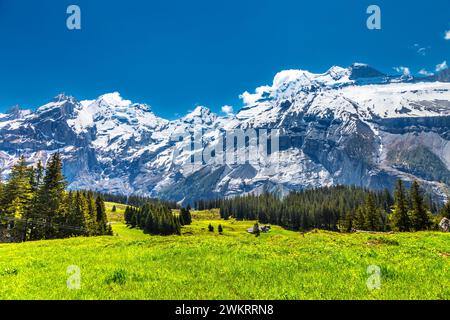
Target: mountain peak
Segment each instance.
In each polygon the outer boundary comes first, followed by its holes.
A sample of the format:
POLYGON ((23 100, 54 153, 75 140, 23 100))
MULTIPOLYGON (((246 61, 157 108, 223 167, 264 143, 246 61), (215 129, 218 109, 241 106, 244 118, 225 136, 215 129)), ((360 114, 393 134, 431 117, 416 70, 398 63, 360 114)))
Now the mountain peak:
POLYGON ((7 114, 9 119, 21 119, 28 115, 32 114, 32 110, 26 109, 21 108, 19 105, 15 105, 7 111, 7 114))
POLYGON ((211 110, 208 108, 204 106, 198 106, 189 114, 196 116, 200 116, 204 115, 211 114, 211 110))
POLYGON ((338 66, 332 66, 325 74, 331 76, 333 80, 339 80, 349 76, 350 75, 350 71, 349 68, 345 68, 338 66))
POLYGON ((63 112, 71 113, 73 110, 75 105, 79 104, 78 103, 77 99, 75 97, 67 95, 63 93, 61 93, 54 97, 51 102, 48 103, 38 108, 36 112, 41 113, 56 109, 62 109, 66 110, 63 112))
POLYGON ((213 113, 212 113, 210 109, 204 106, 197 106, 194 110, 187 114, 183 119, 184 122, 193 123, 211 123, 218 117, 213 113))
POLYGON ((379 71, 373 68, 367 64, 361 63, 353 63, 349 68, 351 72, 350 79, 353 80, 365 78, 385 77, 386 75, 379 71))
POLYGON ((75 103, 77 101, 76 98, 70 95, 66 95, 65 93, 61 93, 59 94, 53 98, 53 102, 55 103, 68 102, 75 103))

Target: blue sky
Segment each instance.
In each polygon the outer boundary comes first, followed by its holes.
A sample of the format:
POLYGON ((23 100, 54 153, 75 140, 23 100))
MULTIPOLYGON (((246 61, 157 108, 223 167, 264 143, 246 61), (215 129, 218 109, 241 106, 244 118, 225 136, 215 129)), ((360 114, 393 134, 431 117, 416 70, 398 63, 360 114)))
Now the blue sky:
POLYGON ((450 2, 446 0, 421 1, 411 0, 382 1, 350 0, 333 1, 265 0, 147 0, 108 1, 104 0, 0 0, 0 112, 15 104, 28 108, 35 108, 45 103, 61 91, 81 99, 91 99, 108 92, 118 91, 126 98, 151 105, 155 113, 166 118, 174 118, 199 105, 204 105, 219 113, 222 105, 233 105, 236 111, 242 104, 238 96, 246 90, 251 91, 258 86, 271 83, 274 75, 280 70, 292 68, 306 69, 315 72, 323 72, 333 65, 347 66, 354 62, 365 62, 384 72, 395 73, 393 67, 406 66, 414 74, 423 68, 431 72, 442 62, 450 59, 450 40, 444 40, 445 31, 450 30, 450 2), (71 31, 66 28, 66 9, 72 3, 80 6, 82 14, 82 30, 71 31), (371 30, 366 29, 366 8, 373 3, 379 5, 382 11, 382 30, 371 30))

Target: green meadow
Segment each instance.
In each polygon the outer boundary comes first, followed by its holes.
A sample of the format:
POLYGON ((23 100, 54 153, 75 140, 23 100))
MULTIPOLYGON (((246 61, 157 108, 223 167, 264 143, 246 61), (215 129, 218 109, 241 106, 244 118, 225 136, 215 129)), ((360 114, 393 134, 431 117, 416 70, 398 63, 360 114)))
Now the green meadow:
POLYGON ((430 232, 387 234, 346 234, 318 231, 303 233, 288 231, 274 225, 270 232, 257 237, 245 231, 255 223, 251 221, 220 220, 216 211, 193 212, 193 225, 183 227, 181 236, 152 236, 135 229, 128 229, 121 220, 124 207, 116 204, 117 212, 111 213, 113 204, 107 204, 115 235, 90 238, 83 237, 58 240, 42 241, 0 245, 0 299, 357 299, 450 299, 450 234, 430 232), (70 289, 66 283, 73 275, 67 272, 69 266, 77 266, 80 271, 80 289, 70 289), (379 289, 369 289, 367 283, 372 281, 376 275, 368 273, 369 266, 377 266, 379 273, 379 289), (220 223, 224 228, 223 235, 218 234, 217 228, 220 223), (210 223, 215 227, 214 233, 207 231, 210 223))

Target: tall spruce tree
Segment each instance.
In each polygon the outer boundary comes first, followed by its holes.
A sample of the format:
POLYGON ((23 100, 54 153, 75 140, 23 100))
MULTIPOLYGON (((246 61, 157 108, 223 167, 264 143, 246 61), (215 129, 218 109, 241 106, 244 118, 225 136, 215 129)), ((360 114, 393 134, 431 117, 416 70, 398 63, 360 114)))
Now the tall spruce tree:
POLYGON ((34 219, 39 219, 45 226, 42 230, 43 233, 42 238, 49 239, 58 237, 58 225, 64 221, 64 203, 66 183, 65 179, 62 173, 62 160, 59 153, 53 154, 48 163, 42 185, 38 192, 38 197, 36 207, 33 216, 34 219))
POLYGON ((132 207, 128 206, 127 206, 125 210, 124 215, 125 222, 127 226, 131 226, 133 213, 132 207))
POLYGON ((110 225, 108 224, 105 205, 104 201, 100 195, 96 199, 96 216, 97 234, 100 235, 111 235, 112 233, 112 229, 110 225))
MULTIPOLYGON (((349 211, 341 221, 340 226, 341 224, 340 230, 344 232, 352 232, 352 231, 354 227, 355 214, 351 211, 349 211)), ((300 227, 299 229, 301 229, 300 227)))
POLYGON ((410 194, 411 204, 410 217, 411 215, 411 224, 412 228, 416 231, 425 230, 429 229, 431 226, 431 221, 429 213, 428 213, 424 204, 424 199, 420 190, 418 182, 414 181, 411 186, 410 194))
POLYGON ((181 208, 180 211, 180 221, 181 225, 189 225, 192 223, 192 219, 191 215, 190 210, 189 208, 181 208))
POLYGON ((90 220, 88 204, 87 200, 83 192, 77 191, 79 192, 75 192, 73 207, 71 211, 71 216, 68 224, 61 227, 66 230, 66 232, 73 235, 89 235, 89 220, 90 220))
POLYGON ((393 229, 398 231, 405 232, 410 231, 411 225, 410 218, 408 214, 408 209, 407 200, 402 180, 399 179, 396 184, 396 187, 394 197, 394 206, 391 217, 392 219, 393 229))
POLYGON ((366 201, 364 206, 365 224, 367 230, 374 231, 383 231, 385 228, 384 224, 383 217, 382 209, 377 207, 375 201, 374 196, 370 191, 367 196, 366 201))
POLYGON ((86 199, 88 207, 88 212, 89 214, 88 219, 87 228, 89 235, 94 235, 96 234, 97 226, 96 219, 97 215, 96 204, 93 192, 92 191, 88 191, 86 195, 86 199))
POLYGON ((355 212, 355 217, 353 223, 354 228, 358 230, 365 230, 366 228, 366 221, 364 208, 365 207, 361 206, 357 208, 355 212))

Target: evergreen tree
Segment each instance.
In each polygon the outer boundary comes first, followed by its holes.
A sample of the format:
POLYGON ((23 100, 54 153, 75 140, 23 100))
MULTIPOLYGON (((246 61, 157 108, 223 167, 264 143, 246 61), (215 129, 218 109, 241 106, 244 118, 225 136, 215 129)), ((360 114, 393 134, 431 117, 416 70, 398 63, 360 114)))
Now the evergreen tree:
POLYGON ((403 185, 403 182, 399 179, 396 184, 396 188, 394 198, 394 206, 393 211, 391 216, 393 224, 393 229, 403 232, 409 231, 411 227, 410 219, 408 213, 407 201, 403 185))
POLYGON ((91 235, 95 235, 97 231, 98 227, 97 226, 97 208, 96 203, 93 192, 89 191, 88 191, 86 195, 87 206, 88 208, 88 213, 86 226, 88 234, 91 235))
POLYGON ((354 228, 354 223, 355 217, 353 212, 351 211, 347 213, 341 223, 342 228, 341 230, 345 232, 351 232, 354 228))
POLYGON ((17 163, 12 168, 10 176, 8 181, 4 187, 3 194, 1 201, 1 205, 3 209, 4 214, 10 218, 15 218, 20 219, 26 216, 30 209, 30 208, 34 194, 33 193, 30 176, 30 170, 27 166, 24 157, 22 156, 17 163))
POLYGON ((392 205, 393 207, 394 202, 392 197, 391 194, 387 188, 386 187, 383 191, 382 197, 382 201, 381 201, 384 212, 390 212, 392 205))
POLYGON ((20 241, 60 238, 76 235, 112 234, 111 226, 107 222, 106 211, 102 200, 94 201, 92 192, 65 192, 66 183, 62 173, 62 162, 59 154, 55 153, 50 159, 45 173, 40 161, 35 168, 26 166, 25 157, 20 157, 18 163, 12 167, 11 173, 6 184, 0 183, 0 228, 7 231, 14 241, 20 241))
POLYGON ((133 211, 131 207, 127 206, 125 210, 124 215, 125 222, 127 226, 131 226, 132 219, 133 213, 133 211))
POLYGON ((214 228, 210 223, 208 227, 209 232, 214 232, 214 228))
POLYGON ((38 191, 38 197, 35 209, 33 211, 33 220, 39 220, 39 224, 44 223, 45 227, 41 229, 37 236, 42 239, 49 239, 58 237, 57 230, 57 225, 63 221, 65 208, 63 203, 65 195, 66 182, 62 173, 62 161, 59 153, 54 153, 50 160, 49 160, 41 188, 38 191))
POLYGON ((445 206, 441 209, 440 214, 445 218, 450 219, 450 200, 446 202, 445 206))
POLYGON ((96 199, 96 220, 97 234, 99 235, 103 235, 112 234, 112 230, 110 226, 108 225, 106 211, 105 204, 100 195, 96 199))
POLYGON ((411 186, 410 194, 411 204, 412 204, 411 211, 411 224, 412 228, 416 231, 425 230, 429 229, 431 226, 431 221, 430 216, 425 207, 423 197, 421 193, 419 185, 417 181, 414 181, 411 186))
POLYGON ((189 208, 181 208, 180 211, 180 221, 181 225, 189 225, 192 223, 192 219, 191 215, 190 210, 189 208))
POLYGON ((12 168, 11 173, 8 181, 3 188, 2 197, 0 200, 0 207, 2 208, 0 216, 0 224, 6 226, 11 230, 11 234, 16 241, 25 241, 27 237, 28 221, 31 211, 34 196, 32 184, 31 169, 27 167, 25 159, 22 155, 17 163, 12 168))
POLYGON ((384 230, 384 226, 382 213, 382 209, 377 207, 375 203, 374 198, 372 193, 369 193, 366 199, 365 206, 364 204, 365 224, 367 230, 374 231, 382 231, 384 230))
POLYGON ((362 206, 361 206, 356 209, 356 211, 354 221, 354 223, 353 224, 355 229, 360 230, 365 230, 366 228, 366 221, 364 209, 362 206))
POLYGON ((222 234, 223 232, 223 228, 221 224, 219 224, 218 229, 219 234, 222 234))
POLYGON ((0 222, 1 224, 1 219, 3 212, 3 208, 2 204, 3 206, 2 200, 4 196, 4 184, 2 180, 1 179, 1 174, 0 176, 0 222))
POLYGON ((44 181, 44 177, 45 171, 41 160, 39 160, 36 167, 35 172, 35 184, 36 182, 35 188, 37 192, 42 185, 44 181))
POLYGON ((69 231, 70 234, 75 235, 89 235, 89 223, 90 219, 89 212, 88 203, 86 198, 82 192, 76 192, 74 199, 73 210, 71 211, 71 215, 69 219, 69 223, 66 227, 69 231))
POLYGON ((136 228, 138 224, 138 216, 139 210, 132 210, 130 225, 131 228, 136 228))

